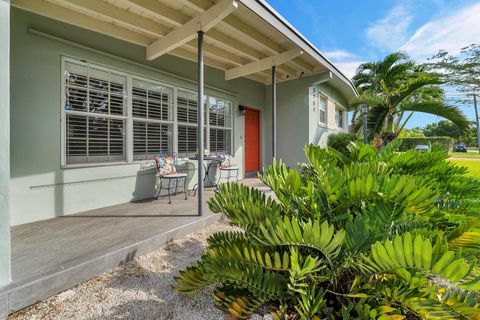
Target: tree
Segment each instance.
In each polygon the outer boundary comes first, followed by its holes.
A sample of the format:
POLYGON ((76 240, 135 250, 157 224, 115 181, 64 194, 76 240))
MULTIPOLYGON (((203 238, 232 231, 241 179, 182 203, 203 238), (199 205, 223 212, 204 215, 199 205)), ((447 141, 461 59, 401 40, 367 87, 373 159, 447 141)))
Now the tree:
POLYGON ((470 122, 467 128, 462 131, 456 126, 451 122, 447 120, 443 120, 436 123, 429 124, 425 127, 421 129, 426 137, 441 136, 446 136, 450 137, 454 139, 456 143, 462 143, 466 145, 474 145, 476 141, 476 128, 474 123, 470 122))
MULTIPOLYGON (((405 125, 414 112, 422 112, 437 115, 450 120, 462 130, 468 126, 468 121, 460 110, 455 106, 447 105, 444 100, 444 92, 439 85, 443 83, 440 76, 435 73, 427 71, 426 67, 416 64, 404 53, 398 52, 387 55, 382 61, 367 63, 360 65, 353 80, 361 96, 352 99, 350 106, 356 110, 360 105, 365 104, 369 105, 369 112, 367 118, 367 124, 370 138, 377 134, 381 135, 384 143, 393 140, 405 125), (403 116, 410 111, 409 115, 404 121, 403 116)), ((356 116, 353 128, 357 130, 362 126, 362 119, 356 116)))
MULTIPOLYGON (((438 54, 431 58, 429 62, 423 65, 428 69, 438 71, 439 76, 445 84, 452 86, 460 93, 460 97, 458 97, 457 102, 464 103, 472 103, 472 97, 480 97, 480 44, 473 44, 462 49, 458 55, 452 55, 442 49, 438 54)), ((478 111, 475 109, 476 116, 478 117, 478 111)), ((477 128, 478 126, 478 119, 476 119, 477 128)))
POLYGON ((463 98, 458 100, 462 102, 470 102, 473 94, 480 96, 480 44, 473 44, 462 49, 458 55, 453 55, 444 50, 439 51, 439 53, 432 57, 429 62, 424 64, 427 69, 436 72, 445 84, 453 86, 461 93, 463 94, 463 98))
POLYGON ((418 128, 408 129, 403 129, 399 131, 398 136, 400 138, 412 138, 416 137, 421 138, 425 137, 425 134, 424 134, 422 129, 417 127, 418 128))

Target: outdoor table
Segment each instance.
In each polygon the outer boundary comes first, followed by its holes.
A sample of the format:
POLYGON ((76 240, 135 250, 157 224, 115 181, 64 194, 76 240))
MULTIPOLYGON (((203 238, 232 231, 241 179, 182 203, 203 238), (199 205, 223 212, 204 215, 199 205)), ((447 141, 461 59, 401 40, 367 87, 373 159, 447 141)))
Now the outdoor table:
MULTIPOLYGON (((218 184, 214 181, 211 180, 209 176, 209 172, 212 167, 214 167, 214 165, 219 164, 226 159, 225 157, 213 156, 205 156, 203 157, 204 163, 203 165, 205 170, 204 169, 205 174, 203 180, 207 180, 210 184, 211 185, 216 188, 218 187, 218 184), (209 162, 207 166, 206 167, 205 162, 209 162)), ((189 157, 189 161, 190 160, 198 161, 198 157, 189 157)), ((196 183, 193 188, 195 194, 198 187, 198 183, 196 183)))

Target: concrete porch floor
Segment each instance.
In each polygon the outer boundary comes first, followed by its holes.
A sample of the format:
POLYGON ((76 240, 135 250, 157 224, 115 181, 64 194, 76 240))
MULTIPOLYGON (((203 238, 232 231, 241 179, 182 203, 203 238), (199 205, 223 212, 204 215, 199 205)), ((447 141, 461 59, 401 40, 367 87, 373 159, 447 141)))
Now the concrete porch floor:
MULTIPOLYGON (((0 318, 54 294, 94 277, 138 256, 150 252, 169 241, 180 238, 188 234, 199 230, 220 220, 223 216, 212 214, 205 204, 205 216, 201 217, 197 216, 197 198, 190 195, 186 201, 183 194, 172 197, 172 204, 168 204, 168 199, 164 197, 132 203, 126 203, 47 220, 12 227, 12 283, 0 289, 0 318)), ((242 183, 264 189, 263 183, 257 179, 244 179, 242 183)), ((213 189, 205 189, 205 199, 210 198, 213 194, 213 189)))

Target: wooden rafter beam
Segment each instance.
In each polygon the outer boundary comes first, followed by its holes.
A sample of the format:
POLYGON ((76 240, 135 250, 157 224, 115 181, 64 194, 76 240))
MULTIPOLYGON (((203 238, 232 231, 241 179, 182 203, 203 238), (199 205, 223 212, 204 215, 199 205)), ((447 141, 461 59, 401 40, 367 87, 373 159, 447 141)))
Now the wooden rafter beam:
POLYGON ((112 37, 143 46, 149 45, 153 40, 153 38, 110 23, 65 8, 42 0, 12 0, 11 2, 12 6, 59 21, 93 31, 108 35, 112 37))
POLYGON ((299 49, 292 49, 273 56, 249 63, 248 64, 230 69, 225 72, 225 79, 229 80, 244 76, 262 71, 270 68, 273 66, 277 66, 285 63, 302 54, 303 54, 303 51, 299 49))
POLYGON ((48 0, 48 1, 76 10, 80 10, 90 15, 111 21, 118 25, 131 29, 135 29, 139 31, 155 38, 162 37, 166 34, 171 31, 171 28, 156 22, 150 19, 145 19, 130 11, 122 9, 106 2, 95 0, 48 0))
MULTIPOLYGON (((247 37, 251 42, 255 44, 255 47, 259 47, 268 51, 272 54, 280 54, 283 50, 278 44, 268 37, 242 21, 238 18, 232 15, 225 18, 220 24, 230 29, 240 33, 247 37)), ((194 10, 201 12, 205 11, 211 4, 208 0, 179 0, 187 6, 194 10)), ((300 59, 293 59, 288 63, 304 73, 313 73, 313 66, 306 62, 300 59)), ((286 70, 292 76, 292 70, 286 70)))
POLYGON ((238 8, 238 3, 234 0, 223 0, 189 21, 180 27, 177 28, 172 31, 163 38, 156 41, 147 47, 147 59, 152 60, 194 39, 197 35, 198 30, 206 32, 227 16, 237 8, 238 8))
MULTIPOLYGON (((59 21, 116 38, 128 42, 136 44, 141 46, 146 47, 154 41, 154 38, 130 30, 115 24, 101 20, 95 18, 86 14, 75 11, 72 7, 68 8, 64 6, 58 5, 59 1, 55 0, 55 4, 42 0, 12 0, 12 6, 59 21)), ((220 70, 226 70, 232 66, 240 64, 240 60, 233 64, 228 61, 222 62, 209 56, 205 58, 205 64, 220 70)), ((180 48, 178 48, 169 53, 187 60, 196 60, 196 54, 190 51, 180 48)), ((260 77, 249 77, 253 80, 265 83, 266 78, 260 77)), ((209 50, 215 50, 209 46, 206 46, 209 50)))
MULTIPOLYGON (((99 16, 118 25, 137 30, 150 36, 157 38, 162 38, 167 34, 173 30, 164 25, 158 23, 153 20, 142 17, 130 11, 119 8, 106 2, 95 0, 49 0, 49 1, 69 8, 75 10, 80 10, 94 17, 99 16)), ((231 64, 235 66, 242 65, 246 62, 239 57, 232 54, 223 49, 217 47, 210 44, 205 43, 204 47, 205 55, 214 59, 219 60, 219 62, 231 64)), ((129 0, 132 1, 138 1, 138 3, 146 4, 151 6, 155 6, 156 9, 160 9, 157 4, 163 5, 159 2, 150 3, 149 1, 141 0, 129 0)), ((185 45, 189 49, 196 49, 196 41, 194 39, 185 45)))

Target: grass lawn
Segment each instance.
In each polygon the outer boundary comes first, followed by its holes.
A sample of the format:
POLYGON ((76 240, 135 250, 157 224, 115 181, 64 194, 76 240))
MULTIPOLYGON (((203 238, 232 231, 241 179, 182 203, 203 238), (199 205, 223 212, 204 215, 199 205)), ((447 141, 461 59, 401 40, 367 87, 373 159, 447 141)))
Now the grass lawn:
POLYGON ((467 167, 469 169, 469 173, 468 174, 474 177, 479 178, 480 178, 480 161, 478 160, 460 160, 450 159, 452 162, 458 165, 467 167))
POLYGON ((480 159, 480 154, 478 153, 473 153, 469 152, 465 153, 459 152, 449 152, 449 155, 454 158, 476 158, 480 159))

